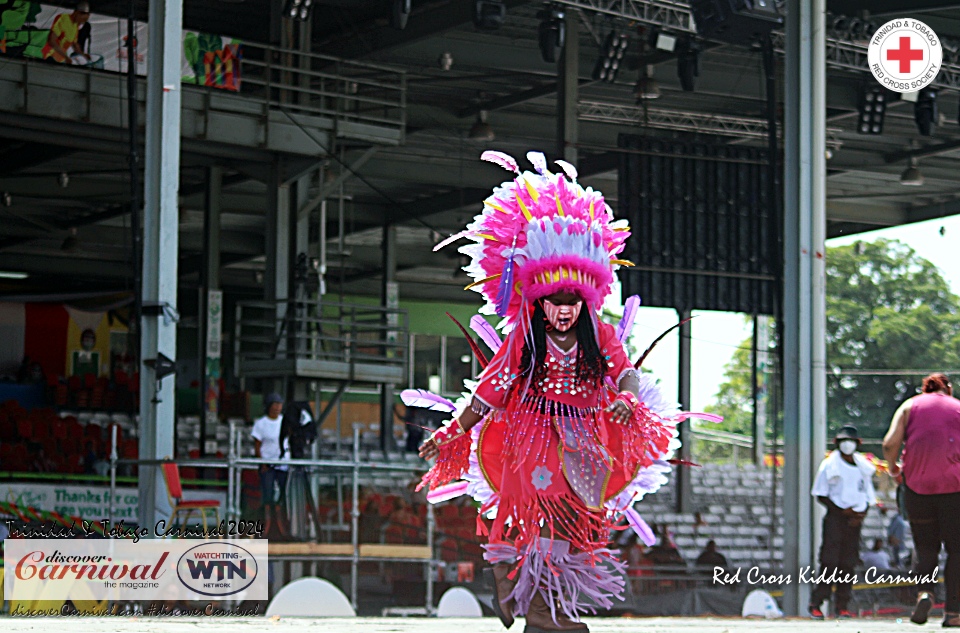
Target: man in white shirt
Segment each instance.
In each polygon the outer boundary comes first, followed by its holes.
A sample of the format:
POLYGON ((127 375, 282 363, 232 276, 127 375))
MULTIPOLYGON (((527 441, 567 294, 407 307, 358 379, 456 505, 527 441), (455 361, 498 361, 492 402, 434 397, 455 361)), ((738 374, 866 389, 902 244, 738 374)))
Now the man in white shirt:
POLYGON ((811 493, 828 511, 823 521, 822 540, 819 557, 820 569, 817 577, 821 579, 811 596, 809 611, 813 619, 825 619, 821 608, 823 601, 830 598, 836 585, 834 612, 837 618, 848 618, 853 616, 847 608, 852 592, 852 578, 859 561, 860 532, 868 507, 877 500, 872 481, 875 467, 856 451, 861 442, 855 426, 843 426, 834 438, 836 450, 830 452, 820 465, 811 493))
POLYGON ((287 534, 283 509, 289 467, 278 462, 290 459, 289 441, 284 439, 283 451, 281 449, 280 438, 283 407, 283 399, 278 393, 270 393, 263 399, 267 414, 255 421, 251 433, 254 443, 256 457, 267 460, 278 460, 273 464, 263 464, 259 467, 264 518, 264 535, 269 537, 275 524, 280 536, 285 538, 287 534))

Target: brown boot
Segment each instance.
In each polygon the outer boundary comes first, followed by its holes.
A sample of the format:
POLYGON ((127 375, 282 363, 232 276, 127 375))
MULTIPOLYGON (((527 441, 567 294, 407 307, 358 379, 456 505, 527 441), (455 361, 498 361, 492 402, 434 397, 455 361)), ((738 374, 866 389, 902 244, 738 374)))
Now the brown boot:
POLYGON ((549 607, 539 589, 534 595, 527 613, 524 633, 551 633, 561 631, 567 633, 590 633, 586 624, 574 622, 564 614, 559 605, 555 605, 556 621, 555 623, 549 607))
POLYGON ((514 612, 515 600, 507 598, 516 586, 516 580, 511 580, 508 576, 511 571, 511 565, 507 563, 499 563, 492 566, 489 572, 492 576, 492 582, 494 589, 494 594, 493 609, 505 628, 509 629, 514 622, 514 612))

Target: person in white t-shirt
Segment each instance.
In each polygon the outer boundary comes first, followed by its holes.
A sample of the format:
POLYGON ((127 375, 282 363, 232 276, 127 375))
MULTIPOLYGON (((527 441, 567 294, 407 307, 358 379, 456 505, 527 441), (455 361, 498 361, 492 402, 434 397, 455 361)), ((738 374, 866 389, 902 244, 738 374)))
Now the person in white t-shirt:
POLYGON ((812 593, 809 610, 812 619, 825 619, 821 604, 830 597, 836 585, 834 612, 837 618, 848 618, 853 616, 847 608, 852 592, 853 574, 859 562, 859 549, 861 528, 869 506, 875 503, 876 495, 872 480, 876 469, 865 457, 857 452, 860 440, 856 426, 843 426, 834 438, 836 450, 830 452, 820 465, 810 494, 828 509, 823 521, 822 540, 819 557, 820 569, 817 576, 822 579, 812 593))
MULTIPOLYGON (((277 460, 288 460, 290 456, 289 442, 286 438, 281 450, 280 437, 283 407, 283 399, 278 393, 270 393, 263 399, 267 414, 255 421, 251 433, 254 440, 255 456, 262 459, 277 460)), ((283 509, 288 473, 288 466, 278 463, 268 465, 263 463, 259 468, 264 519, 264 534, 269 536, 274 526, 281 537, 286 537, 287 533, 283 509)))

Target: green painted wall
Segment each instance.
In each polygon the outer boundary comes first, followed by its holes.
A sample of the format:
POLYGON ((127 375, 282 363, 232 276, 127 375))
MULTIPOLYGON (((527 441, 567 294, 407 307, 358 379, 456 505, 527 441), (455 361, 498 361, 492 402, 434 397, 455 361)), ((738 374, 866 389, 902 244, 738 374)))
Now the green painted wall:
MULTIPOLYGON (((408 315, 410 332, 416 334, 445 335, 457 335, 461 334, 456 325, 444 313, 449 312, 462 324, 469 330, 469 322, 473 315, 477 314, 482 305, 480 301, 473 303, 451 303, 424 301, 404 300, 401 296, 400 303, 400 308, 407 311, 408 315)), ((342 303, 365 305, 379 305, 379 300, 371 297, 363 297, 345 296, 342 303)), ((487 320, 493 325, 499 322, 499 318, 486 316, 487 320)), ((464 291, 465 296, 476 295, 470 291, 464 291)))

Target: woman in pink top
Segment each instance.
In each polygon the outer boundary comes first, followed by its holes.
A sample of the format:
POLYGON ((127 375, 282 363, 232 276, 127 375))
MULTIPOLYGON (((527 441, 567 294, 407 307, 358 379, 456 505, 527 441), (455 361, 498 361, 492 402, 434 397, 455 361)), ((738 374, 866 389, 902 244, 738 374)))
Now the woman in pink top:
POLYGON ((904 497, 918 558, 917 573, 921 578, 925 576, 933 582, 921 582, 916 607, 910 620, 918 624, 924 624, 933 602, 936 579, 933 575, 942 542, 948 554, 945 573, 946 586, 944 627, 960 627, 960 401, 952 397, 952 385, 944 374, 932 374, 923 380, 923 393, 904 402, 894 416, 883 443, 883 451, 891 473, 904 487, 904 497), (902 467, 896 463, 903 446, 902 467))

